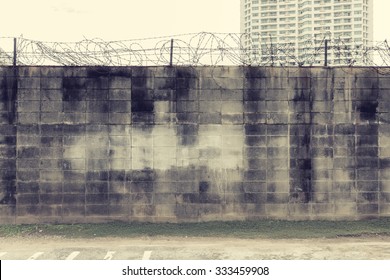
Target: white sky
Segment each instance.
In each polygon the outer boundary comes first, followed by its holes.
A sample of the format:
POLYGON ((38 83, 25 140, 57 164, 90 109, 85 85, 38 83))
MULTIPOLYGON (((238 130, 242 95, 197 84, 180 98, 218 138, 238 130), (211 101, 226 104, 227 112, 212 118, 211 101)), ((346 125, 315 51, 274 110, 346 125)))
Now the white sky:
MULTIPOLYGON (((0 37, 17 37, 21 35, 25 38, 47 41, 79 41, 85 38, 100 38, 106 40, 132 39, 200 32, 240 33, 240 0, 103 0, 0 0, 0 37)), ((374 40, 390 39, 390 17, 388 13, 390 6, 390 0, 374 0, 374 40)))

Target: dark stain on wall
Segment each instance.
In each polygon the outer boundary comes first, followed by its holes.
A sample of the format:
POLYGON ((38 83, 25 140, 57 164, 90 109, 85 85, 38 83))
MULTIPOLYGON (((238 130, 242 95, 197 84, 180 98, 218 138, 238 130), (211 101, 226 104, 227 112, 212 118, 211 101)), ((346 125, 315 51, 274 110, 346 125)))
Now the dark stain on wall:
POLYGON ((312 113, 313 103, 311 94, 313 93, 306 88, 296 88, 292 100, 293 108, 292 117, 297 119, 292 123, 301 123, 301 124, 290 126, 290 145, 293 149, 290 150, 290 198, 291 202, 302 203, 307 203, 311 201, 312 197, 312 169, 311 150, 312 142, 311 144, 312 132, 312 113), (299 116, 301 113, 310 115, 309 123, 306 121, 302 123, 299 120, 299 116), (310 106, 303 106, 299 103, 305 103, 308 102, 310 106))
POLYGON ((145 117, 154 115, 153 114, 154 108, 154 104, 153 99, 150 95, 148 91, 147 84, 147 77, 138 77, 132 79, 131 105, 131 109, 132 113, 141 113, 137 115, 145 114, 145 117))
POLYGON ((111 76, 111 67, 105 66, 98 66, 94 67, 88 67, 87 70, 87 77, 97 79, 104 77, 108 77, 111 76))
POLYGON ((0 102, 3 103, 3 107, 6 108, 7 114, 3 116, 7 120, 8 124, 12 124, 15 122, 16 118, 16 101, 18 88, 17 75, 17 70, 13 69, 11 76, 6 74, 8 73, 4 73, 4 77, 3 75, 0 85, 0 92, 1 90, 0 98, 0 102))
POLYGON ((73 77, 64 77, 63 80, 63 101, 74 101, 72 102, 80 101, 84 100, 86 95, 86 83, 84 79, 77 79, 73 77))
POLYGON ((16 107, 16 102, 18 90, 18 71, 17 67, 7 68, 1 80, 0 85, 0 101, 2 109, 5 111, 0 118, 2 124, 0 129, 1 141, 0 139, 1 144, 5 146, 6 151, 3 159, 7 162, 7 166, 0 170, 1 178, 1 185, 3 194, 0 198, 0 204, 14 205, 16 204, 16 200, 15 196, 16 192, 16 132, 15 124, 17 112, 16 107))
POLYGON ((193 93, 196 92, 198 76, 195 70, 191 68, 181 68, 181 67, 176 70, 176 116, 178 127, 177 135, 179 139, 181 145, 188 146, 195 145, 197 141, 198 129, 198 110, 193 108, 198 108, 198 96, 193 93), (191 91, 193 92, 191 95, 191 91))
POLYGON ((378 102, 379 94, 379 81, 377 80, 363 78, 364 91, 362 88, 358 93, 357 100, 357 111, 360 112, 360 119, 363 121, 370 121, 368 122, 376 121, 377 117, 378 102), (366 90, 370 88, 372 90, 366 90))
POLYGON ((364 89, 360 89, 356 97, 357 106, 356 108, 357 112, 360 116, 359 124, 355 125, 355 129, 356 141, 355 145, 356 153, 356 159, 355 163, 356 177, 357 184, 361 193, 360 198, 360 202, 372 203, 373 207, 370 211, 372 214, 379 213, 378 198, 379 185, 378 182, 378 171, 383 168, 386 169, 387 161, 382 159, 378 160, 379 150, 379 134, 378 113, 379 83, 378 79, 368 78, 363 78, 362 80, 364 89))
POLYGON ((200 183, 199 181, 199 193, 206 193, 208 191, 209 187, 209 183, 205 181, 201 181, 200 183))
POLYGON ((360 113, 360 119, 364 121, 372 121, 376 120, 378 104, 378 101, 360 101, 357 107, 357 109, 360 113))

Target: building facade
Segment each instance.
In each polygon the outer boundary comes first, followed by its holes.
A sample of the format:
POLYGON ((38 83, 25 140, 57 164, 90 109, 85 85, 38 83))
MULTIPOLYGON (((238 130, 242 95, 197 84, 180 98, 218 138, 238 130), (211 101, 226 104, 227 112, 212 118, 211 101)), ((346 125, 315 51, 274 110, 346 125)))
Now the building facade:
POLYGON ((366 65, 370 58, 366 56, 366 50, 372 45, 373 35, 373 0, 241 0, 241 31, 244 35, 242 42, 248 60, 254 64, 271 65, 324 65, 326 60, 326 65, 366 65))

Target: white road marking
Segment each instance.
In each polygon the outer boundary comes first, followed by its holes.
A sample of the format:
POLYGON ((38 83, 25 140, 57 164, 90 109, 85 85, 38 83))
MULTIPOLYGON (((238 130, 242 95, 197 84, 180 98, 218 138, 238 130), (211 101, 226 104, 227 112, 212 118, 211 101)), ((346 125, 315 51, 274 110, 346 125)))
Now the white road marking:
POLYGON ((0 252, 0 258, 7 254, 7 252, 0 252))
POLYGON ((151 256, 152 252, 153 251, 145 251, 143 255, 142 260, 149 260, 151 256))
POLYGON ((80 253, 80 251, 75 251, 71 253, 65 260, 72 260, 76 258, 80 253))
POLYGON ((40 256, 44 254, 44 252, 38 252, 32 255, 32 256, 27 259, 28 260, 35 260, 40 257, 40 256))
POLYGON ((115 251, 108 251, 105 257, 104 256, 104 260, 110 260, 114 257, 112 256, 117 252, 115 251))

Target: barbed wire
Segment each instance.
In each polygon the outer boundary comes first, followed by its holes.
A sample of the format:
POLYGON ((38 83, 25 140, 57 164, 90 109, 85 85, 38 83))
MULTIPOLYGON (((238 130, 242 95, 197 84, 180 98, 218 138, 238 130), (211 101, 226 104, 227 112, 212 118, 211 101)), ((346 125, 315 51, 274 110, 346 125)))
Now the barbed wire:
MULTIPOLYGON (((78 42, 47 42, 28 39, 21 37, 17 38, 16 53, 16 65, 52 65, 75 66, 155 66, 172 64, 196 66, 207 65, 241 65, 264 66, 300 66, 323 65, 326 53, 329 66, 335 65, 354 66, 390 66, 390 49, 387 41, 379 42, 371 42, 368 47, 350 38, 332 39, 327 35, 321 38, 309 38, 300 43, 284 41, 276 38, 268 37, 260 38, 255 34, 227 33, 207 33, 203 32, 162 37, 116 41, 105 41, 101 39, 84 39, 78 42)), ((14 52, 2 47, 3 40, 12 38, 0 38, 0 65, 13 65, 14 52)))

